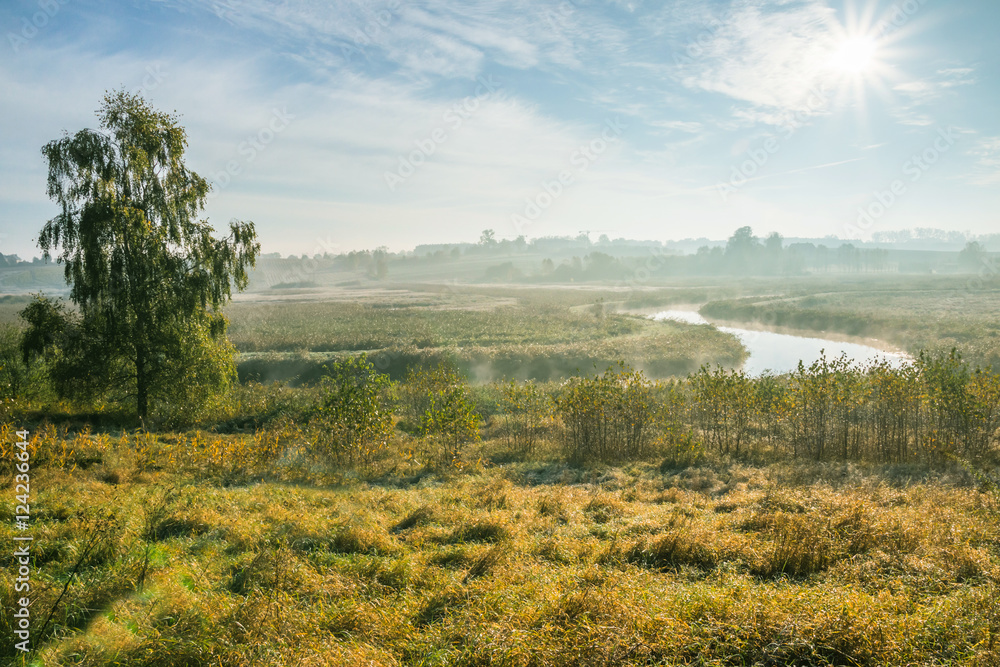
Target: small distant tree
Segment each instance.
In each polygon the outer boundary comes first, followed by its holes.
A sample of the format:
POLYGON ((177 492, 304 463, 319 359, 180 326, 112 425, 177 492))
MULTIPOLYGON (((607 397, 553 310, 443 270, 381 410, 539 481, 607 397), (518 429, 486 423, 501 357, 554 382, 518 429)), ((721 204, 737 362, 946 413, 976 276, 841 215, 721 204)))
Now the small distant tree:
POLYGON ((783 263, 783 257, 784 253, 782 236, 776 232, 772 232, 764 242, 764 256, 762 269, 765 274, 775 274, 781 272, 783 263))
POLYGON ((442 442, 443 448, 442 453, 445 459, 454 461, 460 458, 464 444, 479 439, 480 416, 476 413, 476 405, 465 379, 450 365, 443 363, 433 368, 421 370, 411 370, 406 379, 409 412, 418 422, 420 435, 442 442))
POLYGON ((621 361, 616 366, 608 368, 602 376, 575 378, 568 383, 557 400, 557 410, 566 428, 566 454, 569 459, 575 461, 599 460, 604 461, 616 461, 636 459, 648 454, 656 408, 652 399, 652 384, 641 371, 636 371, 621 361))
POLYGON ((340 463, 360 460, 368 464, 376 454, 387 446, 393 429, 393 413, 388 393, 392 385, 388 376, 377 372, 373 364, 369 362, 366 355, 336 361, 329 369, 330 375, 322 380, 321 388, 323 399, 314 416, 314 426, 318 426, 320 432, 318 443, 320 452, 334 458, 340 463))
POLYGON ((387 278, 389 261, 388 254, 388 249, 383 246, 375 250, 372 254, 373 263, 371 273, 377 280, 383 280, 387 278))
POLYGON ((491 247, 497 244, 495 237, 495 232, 491 229, 487 229, 482 232, 480 239, 479 244, 485 247, 491 247))
POLYGON ((769 257, 775 257, 780 255, 783 248, 783 237, 777 232, 773 232, 765 239, 764 246, 769 257))
POLYGON ((121 389, 134 400, 139 418, 147 417, 152 399, 173 400, 179 393, 197 401, 223 388, 234 377, 233 350, 225 336, 227 322, 218 309, 231 298, 232 286, 243 290, 260 249, 252 222, 232 221, 228 238, 216 239, 208 222, 198 219, 211 185, 184 165, 187 135, 175 116, 155 110, 140 96, 123 91, 107 93, 98 112, 100 130, 85 129, 46 144, 41 151, 48 164, 47 194, 60 206, 60 213, 44 225, 37 241, 47 260, 57 249, 77 312, 70 312, 40 298, 22 313, 30 326, 23 341, 26 356, 47 356, 52 360, 51 373, 64 392, 75 387, 121 389))
POLYGON ((738 274, 748 273, 753 267, 758 254, 762 247, 757 237, 753 235, 752 227, 745 226, 736 230, 728 240, 725 250, 725 257, 731 271, 738 274))
POLYGON ((554 414, 554 406, 550 397, 531 381, 520 383, 511 380, 501 386, 502 433, 508 447, 512 450, 524 455, 529 455, 533 452, 540 433, 554 414))
POLYGON ((969 241, 959 254, 959 263, 962 269, 969 271, 975 271, 983 266, 987 255, 986 250, 981 244, 976 241, 969 241))

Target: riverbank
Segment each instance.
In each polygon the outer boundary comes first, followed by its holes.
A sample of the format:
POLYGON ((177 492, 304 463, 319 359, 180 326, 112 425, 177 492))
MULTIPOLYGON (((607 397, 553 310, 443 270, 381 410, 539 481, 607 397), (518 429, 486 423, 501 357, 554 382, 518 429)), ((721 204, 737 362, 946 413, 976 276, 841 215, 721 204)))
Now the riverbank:
POLYGON ((712 318, 706 318, 700 314, 699 310, 705 303, 672 304, 667 310, 663 307, 652 307, 621 309, 620 313, 649 317, 665 311, 691 312, 701 318, 704 322, 681 320, 690 323, 710 324, 719 328, 739 329, 756 332, 766 332, 804 338, 819 338, 833 342, 862 345, 895 355, 910 356, 904 348, 885 340, 872 337, 854 336, 833 331, 808 329, 795 327, 763 324, 758 322, 712 318))
POLYGON ((658 312, 646 317, 660 321, 674 321, 689 324, 710 324, 721 332, 736 336, 748 351, 748 356, 741 368, 747 375, 781 374, 795 371, 801 361, 806 367, 824 357, 828 359, 843 357, 856 364, 864 364, 884 360, 893 366, 904 365, 913 359, 904 353, 888 351, 882 348, 857 342, 776 332, 760 327, 731 326, 719 321, 709 320, 694 310, 672 309, 658 312))

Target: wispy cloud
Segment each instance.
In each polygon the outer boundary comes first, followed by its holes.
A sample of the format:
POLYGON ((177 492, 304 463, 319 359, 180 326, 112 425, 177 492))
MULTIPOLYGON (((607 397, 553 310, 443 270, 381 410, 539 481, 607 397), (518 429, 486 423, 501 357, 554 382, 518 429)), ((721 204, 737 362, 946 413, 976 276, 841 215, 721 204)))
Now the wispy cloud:
POLYGON ((1000 136, 981 137, 974 147, 967 152, 976 159, 976 169, 970 176, 970 180, 973 184, 981 186, 993 186, 1000 185, 1000 136))
POLYGON ((917 127, 926 127, 934 124, 935 120, 930 111, 930 107, 939 102, 944 98, 958 94, 958 88, 975 84, 974 68, 966 67, 954 67, 950 68, 939 68, 933 74, 923 78, 903 81, 893 86, 893 90, 901 100, 892 110, 892 114, 900 124, 917 127))
POLYGON ((770 178, 801 173, 833 167, 860 161, 866 159, 862 157, 858 157, 816 165, 806 167, 782 172, 761 177, 762 178, 770 178))
POLYGON ((412 77, 472 78, 481 72, 485 62, 521 69, 550 66, 578 67, 581 56, 591 50, 625 42, 623 33, 605 24, 595 31, 595 17, 567 1, 533 2, 526 0, 494 0, 468 5, 436 0, 430 0, 418 6, 396 0, 349 0, 330 4, 299 0, 290 0, 278 4, 263 0, 244 0, 240 2, 205 4, 195 0, 164 0, 187 10, 215 13, 234 26, 267 35, 269 47, 308 56, 304 60, 327 70, 358 64, 358 58, 377 68, 412 77))
POLYGON ((700 132, 704 127, 702 123, 695 121, 665 120, 651 120, 648 124, 654 127, 662 128, 671 131, 675 131, 692 134, 700 132))
POLYGON ((908 98, 913 104, 927 104, 939 99, 954 88, 976 84, 973 68, 945 68, 937 70, 933 76, 924 79, 905 81, 894 86, 893 90, 908 98))
POLYGON ((773 123, 784 114, 797 110, 820 80, 830 53, 830 43, 836 22, 833 11, 822 2, 792 0, 785 2, 743 2, 704 38, 700 39, 695 49, 688 49, 687 58, 680 63, 679 78, 688 88, 721 94, 750 106, 734 110, 736 115, 745 119, 773 123))

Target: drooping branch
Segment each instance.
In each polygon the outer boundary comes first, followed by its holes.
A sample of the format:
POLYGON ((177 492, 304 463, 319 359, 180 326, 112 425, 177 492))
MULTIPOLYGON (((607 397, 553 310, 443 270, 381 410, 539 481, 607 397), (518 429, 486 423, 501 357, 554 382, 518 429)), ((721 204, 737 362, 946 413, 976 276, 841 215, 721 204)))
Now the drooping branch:
POLYGON ((243 290, 260 249, 252 222, 232 222, 228 238, 214 239, 210 225, 200 218, 210 187, 206 180, 186 167, 183 160, 187 139, 175 116, 152 109, 140 96, 118 91, 107 95, 99 112, 100 130, 85 129, 46 144, 41 150, 49 165, 47 192, 61 211, 44 225, 38 241, 46 257, 56 254, 65 265, 65 279, 71 286, 70 297, 94 331, 134 366, 141 414, 144 410, 146 388, 154 386, 165 349, 184 327, 176 324, 196 320, 209 307, 216 310, 230 300, 233 286, 243 290))

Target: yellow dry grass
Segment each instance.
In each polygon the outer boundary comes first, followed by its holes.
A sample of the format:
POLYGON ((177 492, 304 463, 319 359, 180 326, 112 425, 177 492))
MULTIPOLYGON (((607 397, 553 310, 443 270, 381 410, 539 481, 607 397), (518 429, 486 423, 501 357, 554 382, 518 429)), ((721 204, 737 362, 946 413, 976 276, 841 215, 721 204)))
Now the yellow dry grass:
MULTIPOLYGON (((891 468, 778 464, 756 467, 719 460, 672 474, 642 461, 623 468, 576 468, 540 463, 370 478, 323 468, 302 455, 293 434, 219 436, 196 432, 181 434, 67 435, 48 429, 32 442, 38 465, 33 471, 35 557, 32 593, 36 620, 49 612, 75 566, 76 571, 34 658, 41 665, 672 665, 991 665, 1000 660, 996 637, 1000 621, 998 513, 994 497, 945 474, 891 468)), ((12 577, 2 578, 0 604, 13 606, 12 577)), ((2 538, 11 538, 11 508, 4 505, 2 538)))

